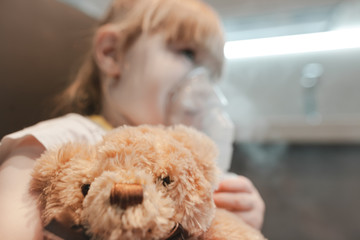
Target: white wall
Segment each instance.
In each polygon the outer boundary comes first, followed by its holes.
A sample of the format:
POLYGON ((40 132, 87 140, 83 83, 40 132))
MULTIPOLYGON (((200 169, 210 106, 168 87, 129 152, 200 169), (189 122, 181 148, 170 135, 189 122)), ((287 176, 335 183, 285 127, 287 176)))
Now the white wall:
POLYGON ((224 80, 222 86, 226 95, 229 99, 229 108, 230 114, 238 126, 237 140, 266 139, 264 140, 282 139, 293 141, 341 141, 360 141, 360 49, 354 49, 331 52, 303 54, 232 60, 228 60, 225 71, 224 80), (305 88, 300 84, 303 67, 309 63, 320 63, 323 67, 324 71, 314 92, 315 97, 313 106, 318 114, 318 118, 312 116, 305 104, 306 98, 305 88))

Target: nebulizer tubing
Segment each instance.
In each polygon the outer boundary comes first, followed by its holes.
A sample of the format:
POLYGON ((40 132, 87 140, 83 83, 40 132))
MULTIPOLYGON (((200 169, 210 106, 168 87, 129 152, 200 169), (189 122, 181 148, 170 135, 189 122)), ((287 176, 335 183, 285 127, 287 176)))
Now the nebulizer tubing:
POLYGON ((234 125, 225 109, 228 101, 217 84, 218 81, 211 79, 210 74, 206 68, 198 67, 190 72, 179 84, 175 86, 171 93, 167 109, 167 125, 180 124, 191 126, 207 134, 216 144, 219 150, 219 154, 217 162, 218 165, 221 170, 226 171, 230 169, 233 148, 234 134, 234 125))

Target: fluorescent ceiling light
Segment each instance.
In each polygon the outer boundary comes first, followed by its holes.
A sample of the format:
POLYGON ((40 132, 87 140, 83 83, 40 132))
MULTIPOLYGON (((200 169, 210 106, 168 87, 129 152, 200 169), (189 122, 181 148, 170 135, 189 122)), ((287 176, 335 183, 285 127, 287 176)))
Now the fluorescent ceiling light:
POLYGON ((226 42, 224 50, 225 57, 229 59, 248 58, 255 57, 303 53, 316 52, 356 48, 360 48, 360 28, 356 28, 352 29, 337 30, 326 32, 322 32, 306 34, 286 36, 266 38, 248 40, 232 41, 226 42))

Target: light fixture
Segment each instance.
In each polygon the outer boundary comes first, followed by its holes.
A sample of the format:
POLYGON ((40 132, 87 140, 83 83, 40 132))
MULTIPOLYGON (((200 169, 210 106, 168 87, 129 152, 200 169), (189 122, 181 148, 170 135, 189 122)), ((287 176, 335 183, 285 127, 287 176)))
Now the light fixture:
POLYGON ((224 49, 224 54, 227 59, 233 59, 257 57, 268 56, 303 53, 326 51, 355 48, 360 48, 360 28, 353 28, 351 29, 345 29, 314 33, 286 36, 275 37, 256 39, 233 41, 226 42, 224 49))

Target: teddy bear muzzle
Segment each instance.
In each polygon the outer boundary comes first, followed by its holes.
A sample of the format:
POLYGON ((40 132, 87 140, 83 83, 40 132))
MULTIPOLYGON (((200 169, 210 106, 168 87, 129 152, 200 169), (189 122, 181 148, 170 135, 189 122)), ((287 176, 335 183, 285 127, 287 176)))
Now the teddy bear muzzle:
POLYGON ((115 183, 111 190, 110 199, 110 201, 111 205, 115 205, 120 207, 120 208, 125 210, 129 207, 138 205, 142 203, 143 201, 143 186, 139 184, 131 184, 115 183))

